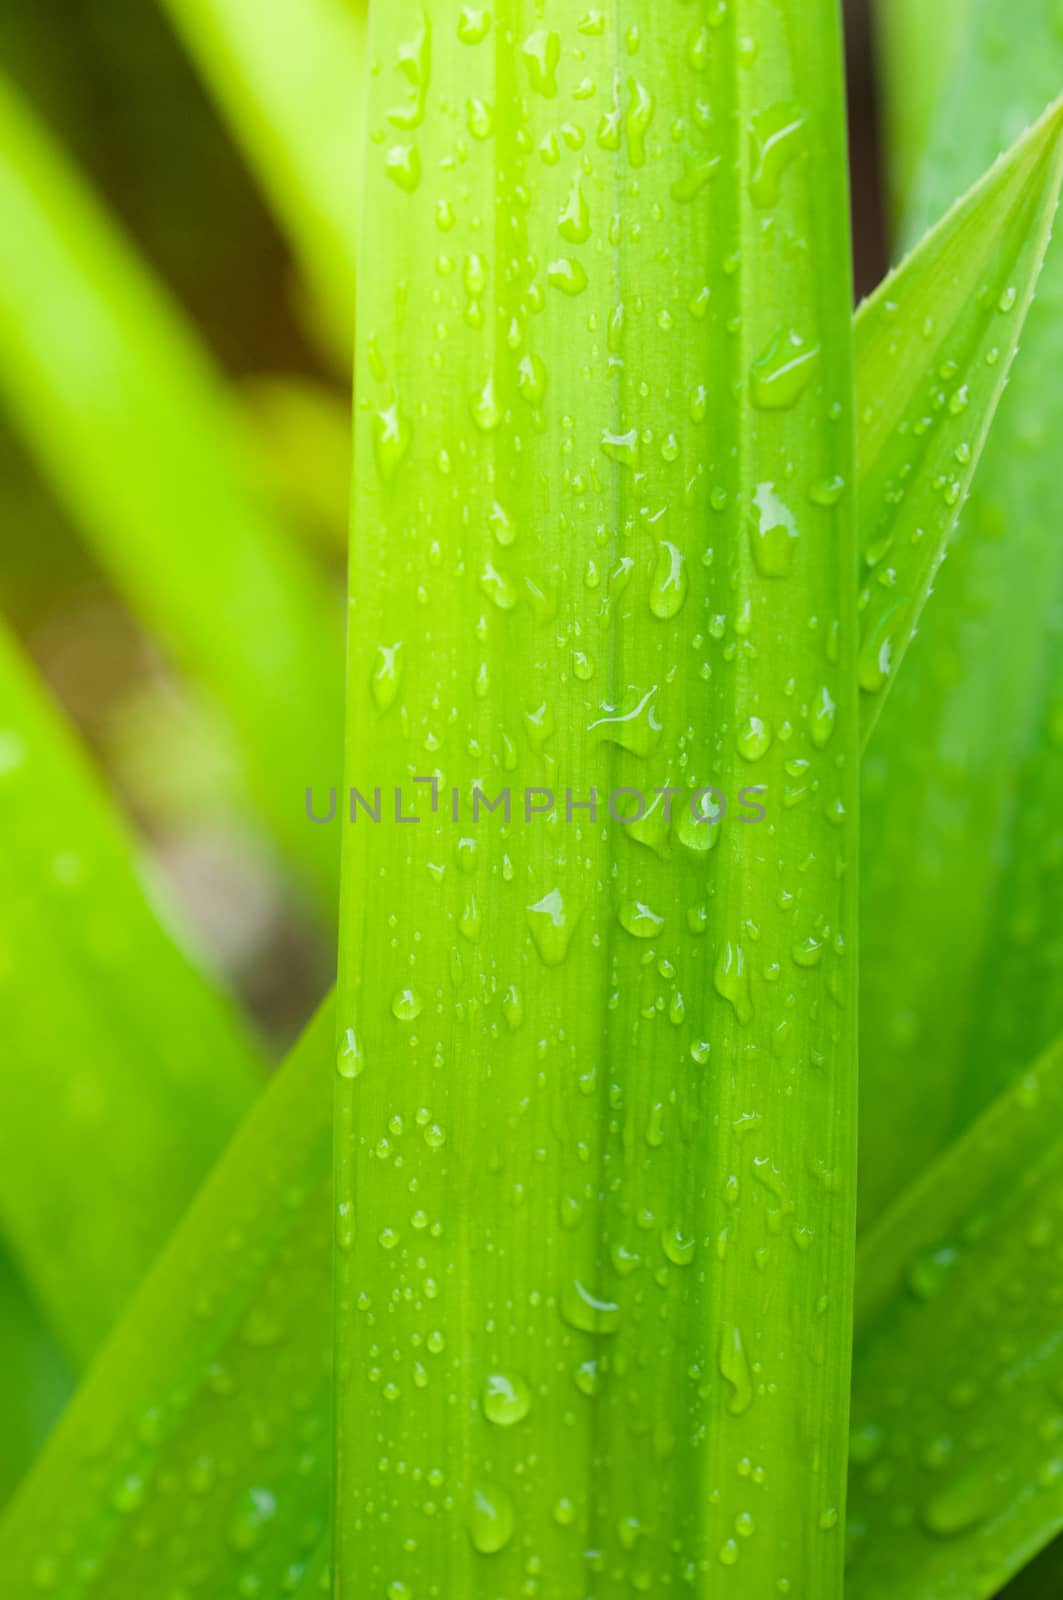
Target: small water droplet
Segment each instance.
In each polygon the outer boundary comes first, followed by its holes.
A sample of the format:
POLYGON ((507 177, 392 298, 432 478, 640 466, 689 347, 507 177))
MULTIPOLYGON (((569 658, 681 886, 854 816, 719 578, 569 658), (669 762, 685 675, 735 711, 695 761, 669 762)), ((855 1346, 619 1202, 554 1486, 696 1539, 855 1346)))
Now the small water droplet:
POLYGON ((531 933, 542 960, 549 966, 561 965, 567 954, 577 919, 567 908, 560 889, 554 888, 537 902, 526 908, 526 915, 531 933))
POLYGON ((360 1076, 364 1068, 364 1059, 361 1042, 354 1028, 345 1029, 338 1047, 336 1060, 337 1072, 343 1078, 352 1080, 360 1076))
POLYGON ((727 1408, 731 1415, 740 1415, 749 1410, 754 1398, 751 1373, 741 1333, 736 1325, 727 1325, 722 1331, 718 1355, 718 1364, 721 1375, 729 1385, 731 1390, 727 1408))
POLYGON ((750 187, 755 205, 764 208, 775 205, 779 197, 781 177, 797 152, 805 119, 799 108, 791 104, 777 104, 754 115, 751 124, 752 157, 750 187))

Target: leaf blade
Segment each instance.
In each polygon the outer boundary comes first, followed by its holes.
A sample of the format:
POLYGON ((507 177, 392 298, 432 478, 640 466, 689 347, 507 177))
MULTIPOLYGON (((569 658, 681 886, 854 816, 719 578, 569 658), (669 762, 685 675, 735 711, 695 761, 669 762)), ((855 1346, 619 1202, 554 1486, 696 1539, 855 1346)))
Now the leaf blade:
POLYGON ((321 577, 247 485, 243 452, 228 399, 208 359, 164 295, 10 85, 0 80, 0 385, 14 419, 128 603, 178 660, 200 678, 239 736, 255 798, 306 889, 328 915, 336 896, 335 846, 326 831, 307 825, 301 801, 305 790, 335 784, 342 723, 340 612, 321 577))
POLYGON ((1062 1204, 1063 1046, 1058 1045, 1007 1092, 910 1188, 861 1245, 854 1383, 854 1436, 857 1446, 850 1491, 857 1548, 848 1583, 858 1600, 895 1594, 969 1596, 992 1593, 1063 1528, 1057 1433, 1046 1410, 1063 1382, 1053 1238, 1062 1204))
POLYGON ((0 854, 0 903, 4 911, 2 958, 5 1034, 0 1086, 0 1213, 6 1240, 69 1354, 85 1360, 119 1313, 201 1179, 252 1100, 261 1081, 262 1059, 230 1002, 214 990, 159 922, 137 861, 87 765, 9 638, 0 630, 0 821, 7 844, 0 854))
POLYGON ((211 87, 299 254, 306 280, 316 294, 315 320, 330 324, 330 337, 346 369, 353 336, 352 315, 357 251, 356 225, 361 213, 360 199, 352 187, 359 127, 366 25, 363 13, 340 0, 272 0, 267 11, 250 0, 160 0, 174 26, 211 87))
POLYGON ((682 42, 643 5, 614 4, 581 33, 582 6, 547 4, 534 27, 517 4, 500 8, 492 38, 455 43, 447 9, 400 5, 379 14, 367 210, 403 254, 362 271, 348 783, 388 786, 425 752, 464 797, 485 771, 521 789, 557 779, 576 793, 682 780, 677 728, 725 728, 717 742, 691 740, 686 776, 735 792, 744 782, 780 785, 788 733, 824 785, 758 846, 756 828, 721 828, 716 855, 673 839, 655 816, 637 845, 560 821, 537 837, 520 824, 458 865, 427 810, 397 847, 363 819, 349 830, 340 1021, 357 1032, 338 1077, 337 1200, 358 1226, 340 1233, 338 1592, 354 1595, 388 1582, 417 1591, 444 1569, 452 1589, 518 1585, 519 1529, 561 1589, 577 1592, 586 1542, 636 1581, 674 1581, 684 1552, 697 1585, 731 1560, 744 1488, 724 1488, 718 1513, 685 1491, 742 1450, 776 1463, 795 1433, 823 1424, 822 1478, 771 1473, 762 1536, 742 1549, 744 1582, 792 1580, 835 1593, 843 1469, 853 1081, 845 1015, 849 905, 841 862, 851 841, 856 712, 822 630, 838 621, 840 662, 852 646, 851 507, 815 505, 808 484, 839 472, 852 485, 848 273, 835 7, 815 5, 799 30, 776 7, 742 4, 682 42), (772 961, 832 1022, 795 1036, 785 1071, 822 1048, 827 1068, 795 1122, 756 1071, 757 1149, 738 1150, 739 1086, 690 1071, 703 1037, 727 1060, 767 1054, 772 961), (706 1253, 730 1156, 742 1171, 750 1229, 768 1235, 772 1184, 822 1221, 802 1266, 797 1242, 763 1244, 799 1322, 791 1340, 735 1254, 683 1283, 688 1247, 706 1253), (682 1408, 682 1358, 700 1329, 727 1323, 732 1339, 710 1355, 696 1414, 714 1419, 703 1442, 675 1424, 675 1459, 633 1461, 630 1427, 653 1439, 655 1401, 666 1432, 682 1408), (694 529, 707 523, 734 603, 720 599, 723 651, 700 639, 709 676, 666 678, 666 661, 685 658, 710 600, 694 529), (399 1429, 411 1473, 443 1472, 452 1503, 424 1522, 363 1441, 399 1429), (662 1397, 604 1384, 578 1370, 606 1350, 639 1371, 663 1324, 672 1326, 662 1397), (787 916, 761 890, 769 850, 790 868, 805 847, 816 863, 787 916), (712 1126, 686 1188, 653 1150, 712 1126), (496 126, 450 184, 450 151, 491 106, 496 126), (772 211, 784 233, 811 240, 818 278, 766 241, 772 211), (829 1360, 813 1361, 810 1296, 826 1273, 838 1295, 819 1328, 829 1360), (751 123, 773 150, 780 116, 795 142, 791 167, 751 159, 751 123), (762 1337, 778 1362, 777 1404, 754 1393, 750 1366, 762 1337), (660 130, 697 128, 699 87, 728 114, 669 153, 660 130), (554 101, 578 92, 582 70, 605 100, 558 129, 554 101), (839 1184, 816 1193, 795 1153, 806 1134, 839 1184), (508 1433, 491 1416, 495 1380, 531 1413, 508 1433), (629 1189, 660 1194, 645 1241, 620 1197, 629 1189), (465 260, 465 283, 437 290, 438 216, 449 261, 465 260), (683 924, 695 882, 710 884, 701 932, 683 924), (537 1451, 535 1494, 519 1477, 523 1431, 537 1451), (610 51, 632 25, 632 65, 616 75, 610 51), (726 373, 715 404, 689 396, 709 372, 726 373), (739 65, 739 31, 764 36, 756 62, 739 65), (669 513, 656 535, 640 522, 648 497, 669 513), (500 917, 489 938, 473 930, 491 895, 500 917), (575 1368, 579 1426, 561 1427, 575 1368), (773 474, 787 452, 800 465, 792 487, 773 474), (720 466, 712 484, 694 477, 699 452, 720 466), (616 388, 601 377, 610 321, 616 388), (619 1194, 598 1204, 597 1182, 616 1172, 619 1194), (378 1373, 357 1360, 366 1340, 381 1350, 378 1373), (516 1195, 514 1230, 530 1266, 505 1249, 516 1195), (446 452, 456 487, 433 496, 446 452), (410 1222, 411 1173, 428 1223, 410 1222), (809 649, 793 648, 798 614, 814 636, 809 649), (482 1039, 490 1037, 490 1073, 475 1071, 482 1039), (787 653, 794 675, 792 705, 780 682, 787 653), (517 1141, 507 1105, 528 1105, 517 1141), (513 1330, 505 1295, 529 1307, 513 1330), (409 134, 394 132, 396 101, 411 118, 409 134), (417 1528, 418 1549, 404 1548, 400 1520, 417 1528), (566 1079, 578 1069, 592 1075, 584 1095, 566 1079), (764 941, 755 953, 739 907, 764 941), (809 167, 828 181, 812 196, 809 167))

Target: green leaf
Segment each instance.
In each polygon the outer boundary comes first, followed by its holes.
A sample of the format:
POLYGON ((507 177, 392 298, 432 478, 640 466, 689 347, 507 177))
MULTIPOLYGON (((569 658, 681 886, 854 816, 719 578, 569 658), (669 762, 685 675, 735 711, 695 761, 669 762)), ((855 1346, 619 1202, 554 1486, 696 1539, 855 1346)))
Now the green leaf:
POLYGON ((926 1600, 990 1595, 1063 1526, 1063 1463, 1060 1456, 1063 1396, 1063 1342, 1060 1337, 1059 1256, 1063 1225, 1063 1047, 1060 1043, 996 1103, 937 1164, 920 1177, 862 1244, 859 1260, 853 1398, 853 1465, 850 1489, 850 1529, 855 1549, 847 1591, 856 1600, 926 1600))
POLYGON ((229 1003, 205 979, 158 920, 157 900, 86 763, 9 640, 0 632, 0 941, 0 1000, 4 1021, 4 1057, 0 1074, 0 1229, 68 1353, 83 1361, 107 1332, 252 1099, 259 1084, 260 1057, 229 1003))
POLYGON ((366 211, 388 249, 367 254, 360 282, 348 779, 383 811, 349 827, 340 986, 339 1208, 338 1594, 422 1594, 445 1572, 450 1593, 517 1593, 534 1559, 557 1593, 583 1594, 588 1560, 639 1589, 715 1593, 733 1565, 736 1592, 840 1592, 854 1174, 853 807, 857 760, 849 280, 838 16, 830 0, 803 6, 801 24, 761 0, 668 17, 649 3, 504 5, 467 10, 404 2, 382 9, 375 25, 366 211), (632 828, 608 819, 611 793, 676 788, 671 825, 662 799, 632 828), (469 818, 474 785, 512 792, 515 815, 469 818), (709 784, 728 800, 728 816, 692 820, 690 793, 709 784), (393 787, 402 783, 419 825, 395 825, 393 787), (416 790, 408 776, 438 773, 439 812, 416 790), (542 813, 524 821, 525 790, 554 790, 542 813), (602 814, 565 810, 595 788, 602 814), (792 1468, 814 1437, 815 1468, 792 1468))
POLYGON ((363 12, 337 0, 226 0, 160 0, 212 90, 295 247, 315 302, 309 309, 315 322, 329 325, 330 337, 346 368, 350 356, 356 256, 356 223, 361 211, 355 155, 361 130, 366 24, 363 12))
POLYGON ((903 220, 908 212, 912 191, 934 120, 962 42, 963 30, 971 10, 970 0, 877 0, 875 14, 884 114, 891 207, 895 220, 903 220))
MULTIPOLYGON (((1059 818, 1063 796, 1059 730, 1063 690, 1058 621, 1063 593, 1063 547, 1055 532, 1058 491, 1057 439, 1063 432, 1063 396, 1056 377, 1063 363, 1063 256, 1057 243, 1050 247, 1015 370, 949 560, 881 722, 864 768, 862 1079, 861 1213, 866 1225, 1063 1027, 1063 941, 1060 937, 1059 818)), ((922 218, 928 218, 1054 93, 1063 77, 1063 40, 1040 10, 1017 30, 1009 7, 976 0, 952 91, 945 104, 922 186, 922 218)))
POLYGON ((861 309, 856 320, 859 439, 859 528, 863 559, 860 598, 862 648, 858 669, 865 743, 873 731, 887 691, 911 641, 972 482, 1015 357, 1049 243, 1063 175, 1063 104, 1057 102, 1033 129, 984 175, 861 309))
MULTIPOLYGON (((243 1278, 236 1289, 239 1312, 223 1294, 202 1320, 203 1358, 184 1392, 188 1417, 205 1420, 175 1423, 156 1459, 156 1482, 167 1480, 193 1455, 183 1427, 195 1428, 195 1448, 213 1456, 216 1429, 229 1462, 235 1434, 210 1385, 212 1365, 232 1363, 232 1328, 267 1315, 272 1278, 283 1270, 285 1296, 305 1312, 292 1334, 291 1361, 308 1371, 316 1358, 324 1375, 330 1322, 330 1275, 326 1229, 313 1230, 313 1213, 326 1184, 329 1103, 333 1053, 330 1028, 324 1021, 280 1075, 235 1148, 226 1153, 210 1191, 152 1277, 152 1290, 130 1309, 114 1346, 120 1354, 105 1357, 74 1404, 74 1419, 54 1443, 0 1546, 0 1568, 11 1573, 16 1597, 30 1596, 33 1565, 51 1547, 41 1531, 64 1507, 73 1528, 93 1527, 107 1516, 112 1482, 106 1474, 88 1479, 74 1441, 102 1414, 112 1435, 132 1438, 139 1414, 152 1409, 162 1380, 128 1381, 128 1352, 153 1349, 156 1306, 182 1306, 192 1294, 185 1262, 198 1263, 211 1282, 226 1276, 227 1241, 239 1228, 244 1206, 254 1209, 256 1239, 285 1240, 283 1184, 273 1182, 276 1165, 311 1147, 318 1152, 302 1180, 304 1215, 287 1225, 308 1241, 299 1254, 286 1253, 281 1270, 272 1247, 259 1251, 254 1282, 243 1278)), ((315 1452, 306 1460, 278 1448, 265 1484, 254 1474, 255 1455, 243 1454, 232 1468, 233 1504, 248 1487, 266 1487, 279 1508, 262 1540, 272 1571, 303 1568, 305 1545, 299 1515, 288 1516, 289 1505, 315 1505, 322 1522, 330 1491, 327 1453, 315 1452)), ((954 223, 965 238, 971 222, 962 208, 895 278, 889 298, 898 302, 897 320, 905 327, 918 320, 919 301, 908 302, 909 294, 926 295, 938 251, 949 260, 954 223)), ((223 1517, 196 1549, 203 1583, 222 1593, 263 1569, 264 1550, 233 1551, 223 1517)), ((168 1600, 169 1577, 159 1569, 146 1579, 140 1569, 124 1590, 121 1543, 103 1559, 102 1571, 114 1600, 168 1600)), ((177 1527, 151 1494, 127 1514, 130 1540, 150 1526, 156 1539, 177 1538, 177 1527)), ((304 1409, 300 1426, 316 1437, 328 1427, 328 1384, 323 1376, 304 1409)), ((286 1366, 280 1366, 274 1390, 269 1368, 256 1379, 261 1412, 269 1417, 286 1402, 286 1366)), ((995 180, 979 188, 980 232, 1000 223, 1000 194, 995 180)), ((883 302, 863 308, 857 337, 865 350, 876 348, 870 319, 886 316, 883 302)), ((322 1540, 300 1583, 300 1592, 310 1594, 329 1547, 322 1540)), ((80 1597, 86 1587, 65 1567, 63 1597, 80 1597)), ((915 483, 933 472, 930 452, 912 470, 915 483)), ((923 374, 908 364, 898 367, 899 378, 920 383, 923 374)), ((972 416, 990 398, 980 390, 972 397, 972 416)), ((912 495, 893 510, 907 518, 912 495)), ((1022 169, 1008 166, 1020 194, 1022 169)), ((244 1385, 237 1345, 236 1388, 244 1385)), ((908 549, 905 538, 893 540, 899 555, 908 549)), ((878 455, 864 448, 865 469, 878 455)), ((1016 228, 1024 214, 1021 205, 1011 223, 1016 228)))
POLYGON ((105 1593, 109 1600, 171 1600, 176 1593, 281 1595, 320 1593, 316 1579, 325 1558, 331 1442, 329 1428, 329 1085, 335 1023, 331 1005, 321 1014, 256 1106, 201 1192, 77 1395, 0 1528, 0 1559, 6 1600, 66 1600, 105 1593))
POLYGON ((178 313, 9 85, 0 80, 0 395, 116 585, 136 613, 219 704, 239 736, 256 802, 321 906, 331 910, 336 895, 336 836, 306 821, 303 791, 335 783, 342 718, 339 606, 289 534, 247 485, 246 457, 228 394, 178 313))

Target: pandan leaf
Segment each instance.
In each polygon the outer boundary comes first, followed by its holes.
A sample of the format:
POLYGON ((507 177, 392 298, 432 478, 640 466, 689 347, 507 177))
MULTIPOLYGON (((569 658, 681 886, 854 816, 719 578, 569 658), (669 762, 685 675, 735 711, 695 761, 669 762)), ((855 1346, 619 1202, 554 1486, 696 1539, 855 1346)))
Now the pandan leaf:
MULTIPOLYGON (((864 769, 863 943, 861 1215, 869 1226, 902 1187, 1063 1030, 1063 941, 1060 937, 1059 818, 1063 798, 1059 729, 1063 686, 1058 624, 1063 593, 1063 544, 1056 535, 1057 447, 1063 424, 1056 374, 1063 361, 1063 258, 1057 241, 1049 250, 1017 364, 949 561, 878 729, 864 769)), ((976 0, 953 87, 943 107, 922 190, 920 217, 930 220, 979 164, 993 155, 1063 82, 1063 40, 1040 7, 1016 29, 1011 7, 976 0)))
POLYGON ((888 688, 910 642, 973 479, 1014 359, 1049 244, 1063 173, 1063 106, 1058 101, 1038 124, 992 167, 860 310, 856 319, 859 480, 861 654, 858 666, 865 742, 874 730, 888 688))
MULTIPOLYGON (((226 1479, 236 1486, 231 1504, 249 1487, 264 1489, 277 1508, 250 1549, 234 1549, 222 1518, 196 1546, 201 1584, 222 1594, 267 1572, 293 1570, 292 1593, 312 1594, 329 1549, 325 1537, 308 1561, 301 1517, 288 1508, 314 1504, 322 1527, 329 1493, 328 1453, 315 1451, 305 1458, 278 1448, 265 1478, 255 1475, 256 1445, 231 1424, 215 1393, 213 1365, 232 1361, 232 1327, 270 1315, 272 1283, 279 1273, 285 1277, 283 1296, 304 1310, 292 1333, 291 1360, 308 1372, 316 1359, 321 1379, 304 1405, 302 1427, 312 1437, 324 1436, 329 1414, 327 1363, 330 1321, 330 1273, 326 1229, 314 1228, 313 1214, 327 1188, 329 1089, 333 1057, 330 1028, 323 1022, 282 1072, 223 1161, 209 1191, 151 1277, 151 1287, 131 1309, 110 1348, 93 1372, 0 1541, 0 1569, 9 1574, 16 1597, 35 1595, 33 1571, 50 1571, 46 1531, 63 1512, 71 1529, 94 1528, 110 1515, 111 1480, 104 1474, 86 1478, 76 1440, 99 1426, 111 1437, 133 1438, 140 1413, 152 1410, 164 1382, 153 1370, 131 1378, 129 1352, 155 1349, 157 1307, 185 1305, 194 1295, 193 1274, 211 1283, 227 1278, 228 1241, 240 1228, 245 1205, 255 1209, 257 1241, 273 1241, 255 1255, 254 1280, 244 1277, 234 1289, 240 1311, 222 1294, 201 1321, 203 1359, 183 1392, 190 1423, 176 1421, 155 1456, 156 1482, 173 1481, 194 1450, 183 1429, 194 1429, 195 1448, 229 1463, 226 1479), (319 1153, 303 1179, 304 1215, 288 1224, 306 1243, 298 1253, 284 1253, 283 1186, 273 1178, 279 1162, 301 1159, 307 1148, 319 1153), (204 1413, 214 1415, 213 1424, 194 1421, 204 1413)), ((170 1578, 160 1567, 148 1576, 139 1566, 124 1588, 124 1546, 118 1542, 101 1562, 102 1580, 115 1600, 169 1600, 170 1578)), ((951 219, 893 283, 899 323, 908 326, 915 315, 906 295, 927 292, 929 250, 952 251, 951 219)), ((176 1539, 185 1502, 178 1497, 172 1522, 151 1494, 124 1512, 128 1538, 176 1539)), ((286 1368, 278 1369, 275 1393, 268 1368, 256 1376, 260 1412, 268 1418, 286 1406, 286 1368)), ((997 184, 985 182, 978 193, 984 232, 1001 223, 997 184)), ((92 1593, 70 1559, 61 1566, 63 1597, 92 1593)), ((1032 219, 1020 205, 1009 214, 1012 229, 1032 219)), ((971 397, 972 419, 988 398, 980 387, 971 397)), ((874 302, 860 313, 864 322, 885 312, 874 302)), ((930 362, 942 360, 939 346, 931 340, 930 362)), ((898 368, 898 382, 912 376, 906 363, 898 368)), ((581 1380, 593 1387, 595 1372, 589 1368, 581 1380)), ((910 541, 896 538, 894 547, 905 553, 910 541)), ((907 516, 912 494, 895 511, 907 516)), ((913 479, 929 472, 925 456, 913 479)), ((969 224, 962 210, 955 215, 965 232, 969 224)), ((925 384, 928 375, 916 372, 914 382, 925 384)))
POLYGON ((229 1004, 204 978, 157 919, 155 897, 92 774, 8 638, 0 633, 0 994, 3 1013, 3 1049, 0 1055, 0 1230, 70 1356, 84 1361, 107 1332, 255 1095, 260 1079, 259 1054, 229 1004))
POLYGON ((375 14, 366 213, 385 245, 365 251, 360 275, 348 779, 382 814, 349 824, 340 974, 337 1594, 516 1593, 531 1569, 559 1595, 625 1582, 642 1591, 840 1593, 854 1172, 853 797, 857 763, 849 279, 839 18, 832 0, 791 8, 750 0, 701 12, 626 1, 483 7, 398 2, 375 14), (471 816, 476 785, 492 800, 509 788, 515 813, 471 816), (395 822, 395 785, 419 824, 395 822), (596 789, 601 812, 566 811, 596 789))
POLYGON ((1063 1045, 1057 1045, 986 1113, 938 1163, 922 1175, 861 1245, 858 1270, 850 1523, 855 1552, 846 1592, 856 1600, 956 1600, 990 1595, 1063 1528, 1063 1340, 1060 1336, 1059 1256, 1063 1227, 1063 1045))
POLYGON ((106 1593, 108 1600, 168 1600, 182 1592, 217 1595, 321 1593, 316 1579, 325 1560, 331 1442, 329 1428, 329 1082, 335 1014, 328 1006, 262 1097, 207 1182, 72 1404, 0 1528, 0 1560, 5 1600, 38 1600, 42 1591, 58 1600, 106 1593))
POLYGON ((315 322, 331 324, 332 339, 346 366, 351 344, 356 252, 356 222, 361 212, 354 155, 361 132, 366 24, 363 10, 336 0, 192 0, 160 0, 203 73, 295 247, 307 281, 316 298, 312 311, 315 322))
POLYGON ((307 824, 304 800, 306 786, 336 783, 343 683, 337 672, 340 615, 322 581, 265 504, 244 485, 245 450, 224 387, 177 312, 9 85, 0 80, 0 395, 130 606, 207 689, 237 731, 256 800, 282 846, 324 908, 334 904, 337 862, 335 833, 307 824))
POLYGON ((875 11, 891 206, 895 219, 900 223, 908 212, 912 191, 935 117, 960 48, 971 5, 970 0, 877 0, 875 11))

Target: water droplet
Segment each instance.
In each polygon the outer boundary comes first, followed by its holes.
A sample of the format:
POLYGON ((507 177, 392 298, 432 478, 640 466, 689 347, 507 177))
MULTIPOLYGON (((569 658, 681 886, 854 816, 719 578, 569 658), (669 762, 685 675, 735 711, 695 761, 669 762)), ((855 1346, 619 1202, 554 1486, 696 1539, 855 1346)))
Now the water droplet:
POLYGON ((761 575, 771 578, 784 578, 790 574, 799 537, 799 531, 793 514, 777 493, 773 483, 766 482, 759 484, 752 499, 756 512, 750 523, 751 545, 756 565, 761 575))
POLYGON ((638 432, 633 428, 623 433, 619 433, 606 429, 601 434, 601 449, 610 460, 621 465, 632 467, 636 465, 638 457, 638 432))
POLYGON ((665 919, 654 912, 644 902, 633 900, 625 900, 620 906, 618 916, 621 924, 627 932, 640 939, 651 939, 656 937, 663 931, 665 919))
POLYGON ((580 261, 568 258, 559 258, 548 265, 546 274, 548 282, 554 288, 571 297, 579 296, 587 287, 589 280, 585 269, 580 261))
POLYGON ((492 1372, 486 1379, 483 1397, 483 1409, 488 1420, 499 1426, 512 1426, 523 1420, 529 1413, 532 1401, 529 1387, 521 1377, 492 1372))
POLYGON ((830 741, 834 730, 836 714, 836 704, 828 688, 824 685, 819 688, 814 696, 809 714, 809 732, 814 746, 818 749, 823 749, 830 741))
POLYGON ((727 939, 720 947, 714 971, 714 986, 718 994, 731 1004, 740 1023, 747 1024, 753 1016, 749 976, 742 947, 727 939))
POLYGON ((958 1252, 950 1246, 940 1246, 920 1253, 908 1263, 904 1275, 906 1286, 915 1298, 925 1302, 936 1298, 943 1290, 958 1259, 958 1252))
POLYGON ((998 1508, 1000 1489, 991 1477, 970 1476, 958 1480, 928 1502, 922 1513, 922 1522, 927 1531, 936 1537, 951 1538, 965 1534, 987 1519, 998 1508))
POLYGON ((354 1028, 347 1028, 342 1035, 337 1051, 336 1064, 338 1074, 345 1079, 352 1080, 360 1076, 364 1068, 364 1059, 361 1042, 354 1028))
POLYGON ((676 544, 662 540, 658 545, 656 566, 649 598, 650 608, 655 615, 663 620, 671 620, 682 610, 687 596, 688 584, 685 557, 676 544))
POLYGON ((655 686, 646 692, 630 689, 619 708, 602 708, 607 712, 589 725, 588 732, 597 731, 601 739, 616 744, 638 756, 647 757, 657 748, 663 729, 657 717, 654 702, 657 690, 655 686))
POLYGON ((687 1266, 692 1262, 695 1251, 695 1241, 693 1236, 687 1234, 677 1225, 664 1232, 662 1236, 662 1247, 667 1258, 677 1266, 687 1266))
POLYGON ((731 1415, 741 1415, 749 1409, 753 1401, 753 1390, 751 1373, 740 1330, 734 1325, 727 1325, 722 1331, 718 1357, 718 1364, 721 1375, 729 1385, 731 1390, 727 1408, 731 1415))
POLYGON ((572 244, 581 244, 589 239, 591 231, 591 222, 589 209, 579 176, 574 178, 567 200, 559 216, 558 228, 563 238, 572 244))
POLYGON ((509 1541, 514 1531, 514 1513, 512 1503, 507 1493, 496 1485, 484 1485, 473 1489, 468 1518, 468 1531, 474 1548, 483 1555, 497 1554, 509 1541))
POLYGON ((556 98, 558 88, 556 74, 560 59, 560 38, 557 32, 540 28, 525 41, 523 52, 532 89, 547 98, 556 98))
POLYGON ((481 43, 487 36, 491 26, 491 15, 488 7, 464 6, 460 13, 458 23, 458 37, 460 42, 472 45, 481 43))
POLYGON ((498 570, 492 562, 487 561, 480 572, 479 582, 481 590, 500 611, 507 612, 513 610, 518 602, 518 591, 509 577, 498 570))
POLYGON ((632 166, 639 167, 646 163, 646 140, 655 112, 655 99, 651 92, 639 82, 631 80, 629 87, 631 98, 625 122, 628 145, 629 159, 632 166))
POLYGON ((423 1009, 423 1000, 416 991, 411 988, 403 988, 394 994, 391 1007, 394 1017, 401 1022, 412 1022, 420 1015, 423 1009))
POLYGON ((736 742, 739 752, 749 763, 755 763, 764 757, 771 745, 773 736, 771 726, 766 720, 756 715, 749 715, 739 729, 736 742))
POLYGON ((115 1488, 111 1497, 111 1502, 114 1509, 122 1513, 128 1513, 136 1510, 143 1504, 145 1489, 143 1477, 137 1473, 131 1473, 122 1479, 115 1488))
POLYGON ((378 645, 371 681, 371 690, 374 702, 379 712, 384 713, 394 704, 400 685, 403 667, 402 642, 390 646, 378 645))
POLYGON ((906 622, 909 606, 906 597, 888 602, 878 617, 865 622, 866 633, 860 649, 857 664, 857 675, 860 688, 866 693, 878 693, 885 685, 893 669, 895 652, 906 622))
POLYGON ((374 453, 379 473, 383 481, 388 482, 393 479, 409 448, 412 436, 412 426, 401 413, 396 403, 374 414, 372 421, 372 433, 374 453))
POLYGON ((615 1333, 620 1325, 621 1309, 618 1304, 595 1295, 580 1280, 573 1280, 564 1286, 561 1298, 561 1314, 566 1323, 580 1331, 605 1335, 615 1333))
POLYGON ((471 97, 467 103, 467 125, 471 136, 481 141, 489 139, 494 129, 493 111, 491 107, 479 97, 471 97))
POLYGON ((478 428, 484 432, 494 431, 501 424, 502 412, 497 401, 495 379, 493 371, 486 380, 483 389, 472 403, 471 412, 473 420, 478 428))
POLYGON ((673 182, 670 192, 673 199, 682 203, 690 202, 696 198, 716 175, 721 165, 721 158, 717 155, 695 162, 687 160, 681 176, 673 182))
POLYGON ((542 959, 547 966, 555 966, 562 963, 566 957, 578 917, 570 913, 566 906, 560 888, 554 888, 537 902, 525 909, 531 934, 542 959))
POLYGON ((536 407, 540 406, 545 398, 548 378, 547 370, 542 360, 534 354, 526 354, 520 362, 518 369, 518 389, 523 399, 529 404, 536 407))
POLYGON ((819 345, 810 345, 793 329, 778 332, 765 352, 752 367, 752 400, 757 407, 764 410, 788 409, 794 405, 808 386, 819 354, 819 345))
POLYGON ((387 153, 385 159, 385 168, 387 175, 399 188, 408 193, 414 193, 419 186, 422 174, 421 158, 416 145, 407 144, 393 146, 387 153))
POLYGON ((804 120, 801 110, 792 104, 778 104, 754 115, 751 123, 752 165, 750 187, 754 202, 759 207, 771 207, 778 201, 782 175, 798 151, 804 120))

